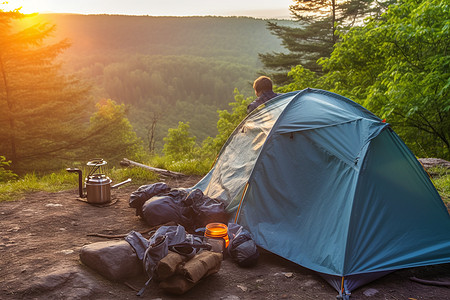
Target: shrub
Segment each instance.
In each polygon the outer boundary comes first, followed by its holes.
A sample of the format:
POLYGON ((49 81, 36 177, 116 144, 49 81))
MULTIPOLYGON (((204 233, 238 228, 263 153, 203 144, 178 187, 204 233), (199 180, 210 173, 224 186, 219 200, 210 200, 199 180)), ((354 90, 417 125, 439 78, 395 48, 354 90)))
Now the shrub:
POLYGON ((7 161, 5 157, 4 156, 0 156, 0 182, 6 182, 17 178, 17 175, 12 172, 11 170, 5 169, 6 166, 6 168, 10 166, 11 161, 7 161))

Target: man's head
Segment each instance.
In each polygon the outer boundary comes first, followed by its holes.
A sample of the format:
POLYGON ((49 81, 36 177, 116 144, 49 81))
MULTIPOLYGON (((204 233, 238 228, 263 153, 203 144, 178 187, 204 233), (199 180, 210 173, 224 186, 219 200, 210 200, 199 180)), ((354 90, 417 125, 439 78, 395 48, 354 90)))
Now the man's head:
POLYGON ((263 92, 268 91, 272 91, 272 82, 270 78, 266 76, 260 76, 254 81, 253 86, 254 89, 257 96, 260 96, 263 92))

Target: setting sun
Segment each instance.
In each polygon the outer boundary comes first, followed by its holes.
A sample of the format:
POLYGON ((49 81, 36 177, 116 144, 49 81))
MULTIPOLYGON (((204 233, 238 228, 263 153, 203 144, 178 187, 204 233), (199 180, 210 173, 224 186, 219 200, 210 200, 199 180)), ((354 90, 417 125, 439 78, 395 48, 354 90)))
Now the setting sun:
POLYGON ((29 1, 23 0, 11 0, 1 4, 0 7, 2 10, 7 11, 14 10, 19 8, 22 13, 28 14, 37 12, 41 12, 40 7, 45 7, 45 2, 48 2, 46 1, 33 1, 27 0, 29 1))

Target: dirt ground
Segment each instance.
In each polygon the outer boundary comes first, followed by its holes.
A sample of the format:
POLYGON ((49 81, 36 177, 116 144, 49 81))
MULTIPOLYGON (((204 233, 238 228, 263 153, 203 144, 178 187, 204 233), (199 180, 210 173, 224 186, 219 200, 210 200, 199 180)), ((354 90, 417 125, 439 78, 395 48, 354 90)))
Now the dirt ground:
MULTIPOLYGON (((77 190, 52 193, 38 192, 29 194, 22 200, 0 203, 0 299, 137 299, 136 293, 131 287, 140 288, 146 280, 143 276, 128 281, 129 285, 108 281, 81 263, 79 257, 80 248, 84 245, 107 240, 101 237, 87 236, 92 233, 111 234, 125 234, 132 230, 142 231, 149 228, 128 205, 129 194, 139 186, 129 184, 111 192, 116 204, 105 207, 97 207, 77 200, 77 190)), ((240 268, 229 259, 224 259, 219 272, 204 279, 190 291, 181 296, 174 296, 163 292, 154 283, 150 284, 142 298, 149 299, 219 299, 228 300, 251 299, 335 299, 337 293, 328 283, 315 273, 261 249, 261 255, 257 266, 250 268, 240 268)), ((425 285, 409 280, 414 276, 420 279, 450 281, 450 265, 444 265, 403 270, 395 272, 358 289, 353 292, 351 299, 450 299, 450 287, 425 285)), ((192 176, 177 180, 165 181, 173 188, 191 186, 200 179, 192 176)))

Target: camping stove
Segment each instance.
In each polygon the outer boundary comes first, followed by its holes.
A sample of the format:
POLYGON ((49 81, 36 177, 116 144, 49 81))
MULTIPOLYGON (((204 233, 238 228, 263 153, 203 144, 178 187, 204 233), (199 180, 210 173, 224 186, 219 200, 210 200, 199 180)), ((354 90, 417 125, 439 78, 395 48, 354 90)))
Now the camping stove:
POLYGON ((76 168, 71 168, 65 169, 69 172, 74 172, 78 173, 79 179, 79 196, 82 198, 87 198, 87 203, 100 204, 111 202, 111 190, 118 187, 131 181, 130 178, 124 181, 111 186, 112 181, 109 177, 105 175, 105 167, 107 163, 104 159, 93 159, 86 164, 89 168, 89 172, 85 179, 85 185, 86 195, 83 191, 82 180, 82 171, 76 168))

